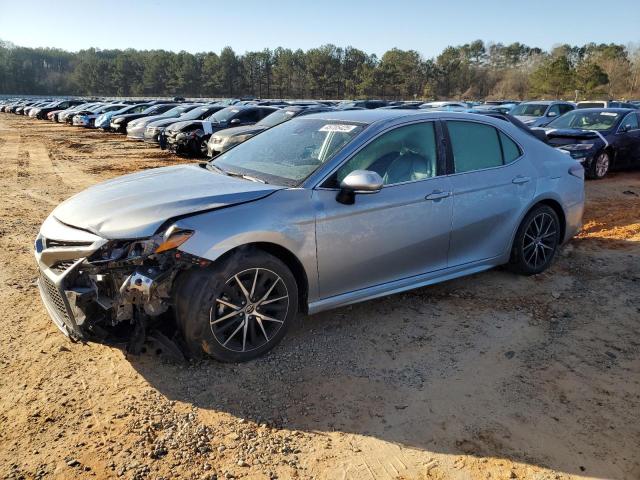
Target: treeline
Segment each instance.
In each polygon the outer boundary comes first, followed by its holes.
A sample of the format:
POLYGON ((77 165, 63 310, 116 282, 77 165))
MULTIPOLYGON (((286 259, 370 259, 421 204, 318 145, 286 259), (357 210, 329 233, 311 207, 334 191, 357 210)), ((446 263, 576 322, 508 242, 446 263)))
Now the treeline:
POLYGON ((228 46, 220 52, 178 53, 161 50, 102 50, 92 49, 70 52, 58 49, 18 47, 6 42, 0 42, 0 93, 19 94, 139 96, 237 97, 247 95, 265 98, 370 98, 403 99, 560 98, 573 99, 578 90, 578 97, 640 98, 640 48, 613 44, 561 45, 548 52, 521 44, 487 44, 478 40, 468 44, 447 48, 435 58, 425 59, 417 51, 393 49, 378 57, 353 47, 340 48, 330 44, 304 51, 282 48, 237 54, 228 46))

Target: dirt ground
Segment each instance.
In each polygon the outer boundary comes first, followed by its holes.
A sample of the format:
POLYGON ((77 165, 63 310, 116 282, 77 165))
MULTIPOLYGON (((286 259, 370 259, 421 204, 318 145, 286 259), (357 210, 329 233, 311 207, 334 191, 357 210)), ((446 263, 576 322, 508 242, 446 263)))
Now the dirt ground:
POLYGON ((620 173, 586 186, 588 201, 583 234, 567 245, 549 272, 525 279, 500 269, 302 319, 282 344, 264 358, 243 365, 223 365, 211 360, 188 365, 172 362, 152 351, 135 358, 103 345, 71 343, 51 323, 37 294, 33 242, 41 222, 60 201, 94 183, 126 172, 185 161, 121 137, 0 113, 0 478, 102 479, 109 478, 139 479, 288 478, 317 479, 497 479, 640 478, 640 172, 620 173))

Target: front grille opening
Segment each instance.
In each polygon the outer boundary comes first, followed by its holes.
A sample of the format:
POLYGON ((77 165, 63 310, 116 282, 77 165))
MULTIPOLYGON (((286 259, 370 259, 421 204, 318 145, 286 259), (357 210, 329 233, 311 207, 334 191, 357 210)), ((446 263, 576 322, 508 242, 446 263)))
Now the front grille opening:
POLYGON ((92 242, 80 241, 62 241, 50 239, 45 239, 45 244, 46 248, 57 247, 65 247, 84 246, 88 246, 92 245, 92 242))
POLYGON ((70 321, 70 317, 64 300, 60 291, 52 281, 48 279, 45 275, 41 275, 41 280, 46 294, 51 304, 55 309, 58 314, 65 320, 65 323, 70 321))

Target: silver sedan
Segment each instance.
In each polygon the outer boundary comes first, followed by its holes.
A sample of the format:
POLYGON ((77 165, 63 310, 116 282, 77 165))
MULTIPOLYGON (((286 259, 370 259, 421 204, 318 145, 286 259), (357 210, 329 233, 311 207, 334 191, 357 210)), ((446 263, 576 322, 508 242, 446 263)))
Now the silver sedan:
POLYGON ((578 162, 540 141, 525 129, 501 119, 468 113, 389 110, 326 112, 295 119, 268 130, 222 154, 208 164, 159 168, 121 177, 87 189, 58 206, 44 223, 35 243, 42 299, 56 325, 73 339, 105 340, 114 336, 127 337, 132 350, 144 340, 144 333, 161 322, 176 322, 192 355, 207 354, 224 361, 247 361, 275 347, 299 312, 310 314, 459 277, 507 263, 514 272, 529 275, 548 269, 560 246, 580 230, 584 201, 584 171, 578 162))

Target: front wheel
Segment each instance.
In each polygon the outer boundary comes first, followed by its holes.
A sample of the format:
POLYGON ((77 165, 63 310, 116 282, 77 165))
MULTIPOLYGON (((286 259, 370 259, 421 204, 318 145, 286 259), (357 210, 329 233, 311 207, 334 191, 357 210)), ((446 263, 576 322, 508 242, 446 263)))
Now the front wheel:
POLYGON ((600 179, 604 178, 607 174, 610 168, 610 162, 611 160, 609 152, 600 152, 592 162, 590 167, 587 172, 588 177, 592 179, 600 179))
POLYGON ((525 217, 517 231, 513 246, 510 265, 515 272, 527 275, 531 275, 540 273, 549 267, 557 251, 560 241, 560 223, 556 212, 547 205, 539 205, 530 211, 525 217))
POLYGON ((190 353, 196 357, 204 353, 224 362, 244 362, 260 356, 278 344, 297 315, 298 307, 298 291, 295 278, 288 267, 279 259, 258 249, 234 253, 210 269, 189 272, 180 280, 176 290, 176 317, 190 353))

